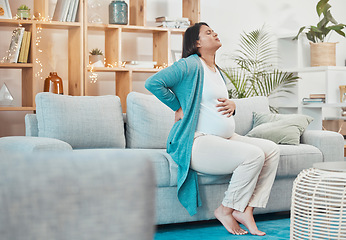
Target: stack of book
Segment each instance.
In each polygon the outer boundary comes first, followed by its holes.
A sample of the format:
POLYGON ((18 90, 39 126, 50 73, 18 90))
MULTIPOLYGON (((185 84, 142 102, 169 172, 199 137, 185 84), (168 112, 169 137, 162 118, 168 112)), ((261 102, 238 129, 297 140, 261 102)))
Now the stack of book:
POLYGON ((53 21, 70 22, 75 22, 79 5, 79 0, 58 0, 54 11, 53 20, 52 18, 53 21))
POLYGON ((154 68, 157 63, 158 62, 150 61, 125 61, 125 66, 129 68, 154 68))
POLYGON ((189 27, 190 26, 190 22, 188 18, 175 18, 177 19, 167 17, 165 16, 160 16, 162 17, 158 17, 155 19, 158 27, 175 28, 181 28, 185 29, 189 27))
POLYGON ((303 104, 316 103, 325 103, 325 94, 311 94, 310 93, 309 98, 303 98, 302 101, 303 104))
POLYGON ((9 49, 7 57, 5 58, 5 62, 10 63, 27 63, 28 61, 28 56, 30 47, 31 37, 31 32, 29 31, 25 31, 25 27, 17 27, 17 28, 13 30, 9 49))

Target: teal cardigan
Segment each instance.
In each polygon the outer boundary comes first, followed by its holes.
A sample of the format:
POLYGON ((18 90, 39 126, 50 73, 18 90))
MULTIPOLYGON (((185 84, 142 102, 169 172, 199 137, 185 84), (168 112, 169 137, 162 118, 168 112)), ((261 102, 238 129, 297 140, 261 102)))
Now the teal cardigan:
POLYGON ((197 174, 194 170, 190 169, 190 163, 193 141, 198 119, 203 87, 204 73, 203 66, 197 54, 182 59, 147 79, 145 87, 160 100, 174 111, 176 111, 181 107, 183 111, 184 115, 182 119, 175 123, 170 132, 167 142, 167 151, 178 166, 177 191, 178 198, 182 205, 186 208, 190 215, 197 214, 197 207, 201 206, 201 200, 199 195, 197 174))

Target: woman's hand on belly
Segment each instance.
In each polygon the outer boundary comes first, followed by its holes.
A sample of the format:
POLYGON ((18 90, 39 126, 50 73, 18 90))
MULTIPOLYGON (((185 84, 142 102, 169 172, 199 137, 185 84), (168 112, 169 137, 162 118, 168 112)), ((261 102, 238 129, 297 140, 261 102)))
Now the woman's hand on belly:
POLYGON ((222 112, 223 115, 227 115, 227 117, 231 117, 233 114, 236 108, 236 106, 234 102, 228 99, 224 98, 219 98, 218 100, 220 103, 215 106, 219 108, 218 111, 218 112, 222 112))
POLYGON ((179 108, 175 113, 175 122, 176 122, 182 119, 184 115, 182 109, 183 108, 179 108))

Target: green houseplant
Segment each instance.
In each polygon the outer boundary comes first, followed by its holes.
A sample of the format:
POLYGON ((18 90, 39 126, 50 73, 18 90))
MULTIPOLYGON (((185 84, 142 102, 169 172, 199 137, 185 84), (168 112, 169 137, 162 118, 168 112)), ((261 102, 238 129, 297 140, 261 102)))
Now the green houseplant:
POLYGON ((305 34, 307 38, 310 42, 311 60, 311 66, 335 65, 335 53, 336 43, 329 43, 327 38, 333 31, 342 36, 345 37, 345 33, 343 30, 346 25, 338 22, 334 19, 330 11, 331 6, 328 2, 330 0, 320 0, 316 6, 316 11, 320 20, 319 21, 316 26, 304 26, 300 28, 297 35, 293 40, 297 40, 300 34, 304 32, 305 29, 309 30, 305 34))
POLYGON ((17 13, 18 18, 23 19, 30 19, 31 16, 29 7, 27 5, 23 4, 19 7, 18 6, 17 13))
MULTIPOLYGON (((256 96, 281 97, 282 92, 291 93, 290 88, 294 86, 298 78, 292 73, 287 73, 275 68, 274 66, 278 59, 278 55, 275 43, 266 29, 264 27, 247 33, 241 34, 239 49, 232 59, 236 62, 236 67, 225 68, 222 70, 230 81, 231 84, 229 92, 229 98, 242 98, 256 96)), ((275 109, 271 107, 272 111, 276 111, 275 109)))
POLYGON ((104 67, 104 58, 102 50, 101 50, 97 48, 93 48, 89 53, 89 64, 95 67, 104 67))

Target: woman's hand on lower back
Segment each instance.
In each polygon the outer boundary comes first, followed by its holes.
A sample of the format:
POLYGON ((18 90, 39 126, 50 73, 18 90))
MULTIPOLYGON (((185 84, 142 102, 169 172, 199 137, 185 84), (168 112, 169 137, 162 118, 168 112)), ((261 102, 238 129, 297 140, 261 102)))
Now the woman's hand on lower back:
POLYGON ((220 113, 221 111, 223 115, 227 115, 227 117, 231 117, 233 114, 236 108, 234 101, 232 101, 226 98, 219 98, 218 100, 220 103, 215 106, 219 108, 218 110, 220 113))
POLYGON ((176 122, 182 119, 184 115, 181 106, 175 113, 175 122, 176 122))

